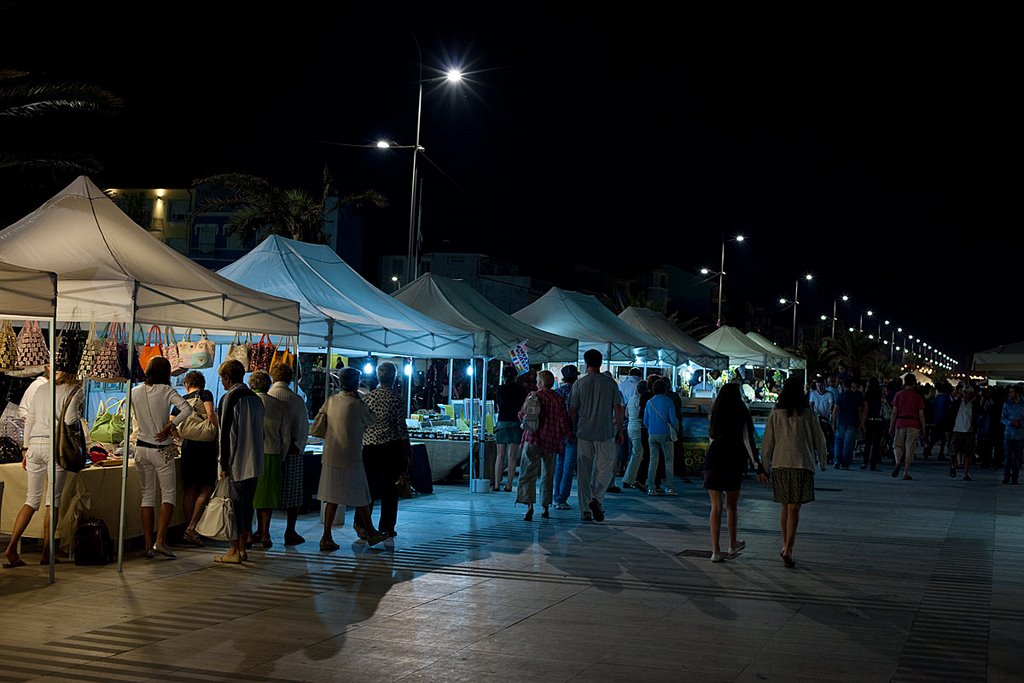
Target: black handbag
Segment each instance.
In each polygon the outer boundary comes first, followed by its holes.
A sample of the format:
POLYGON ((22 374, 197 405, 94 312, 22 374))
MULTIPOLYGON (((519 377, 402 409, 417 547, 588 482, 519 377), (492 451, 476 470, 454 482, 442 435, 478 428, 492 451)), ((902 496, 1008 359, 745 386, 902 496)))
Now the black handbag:
POLYGON ((0 438, 0 464, 20 463, 22 460, 22 453, 21 446, 12 439, 5 436, 0 438))
POLYGON ((67 325, 61 332, 57 341, 57 351, 55 361, 55 370, 64 372, 77 373, 88 336, 88 331, 82 329, 80 323, 75 322, 67 325))

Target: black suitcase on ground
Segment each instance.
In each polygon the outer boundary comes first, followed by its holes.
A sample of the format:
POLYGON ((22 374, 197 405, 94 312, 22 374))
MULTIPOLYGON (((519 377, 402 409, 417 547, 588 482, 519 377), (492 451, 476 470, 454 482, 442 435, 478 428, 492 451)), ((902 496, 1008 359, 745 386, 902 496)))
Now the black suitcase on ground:
POLYGON ((433 493, 433 489, 432 474, 426 448, 423 444, 414 444, 412 447, 412 456, 409 471, 412 486, 418 494, 429 494, 433 493))
POLYGON ((113 560, 113 545, 107 525, 102 519, 94 518, 88 518, 79 522, 75 531, 73 549, 73 557, 75 565, 105 565, 113 560))

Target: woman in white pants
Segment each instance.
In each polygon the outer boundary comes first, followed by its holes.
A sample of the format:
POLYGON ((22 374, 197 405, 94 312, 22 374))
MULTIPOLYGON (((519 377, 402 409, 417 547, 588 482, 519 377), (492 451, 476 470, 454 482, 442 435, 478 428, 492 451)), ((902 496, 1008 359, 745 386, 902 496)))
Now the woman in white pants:
POLYGON ((147 559, 159 554, 172 559, 177 557, 166 544, 166 534, 176 502, 175 450, 170 430, 183 422, 193 411, 191 404, 170 386, 171 367, 167 358, 155 357, 148 362, 145 383, 132 389, 132 411, 137 429, 136 464, 142 489, 141 516, 147 559), (160 488, 161 505, 154 544, 153 533, 157 483, 160 488), (181 411, 172 419, 170 415, 173 406, 181 411))
MULTIPOLYGON (((34 514, 42 504, 46 506, 44 525, 43 552, 39 564, 49 564, 49 553, 50 505, 51 495, 49 477, 51 465, 51 453, 52 411, 48 381, 44 379, 30 396, 27 392, 18 413, 24 412, 25 426, 25 453, 22 464, 28 474, 26 501, 19 512, 5 554, 4 568, 13 568, 25 565, 18 553, 18 543, 28 526, 34 514)), ((56 403, 58 407, 58 416, 66 401, 70 398, 65 415, 65 422, 70 425, 79 424, 83 413, 83 392, 73 373, 58 371, 56 375, 56 403)), ((55 479, 56 504, 59 509, 66 473, 58 464, 55 479)))

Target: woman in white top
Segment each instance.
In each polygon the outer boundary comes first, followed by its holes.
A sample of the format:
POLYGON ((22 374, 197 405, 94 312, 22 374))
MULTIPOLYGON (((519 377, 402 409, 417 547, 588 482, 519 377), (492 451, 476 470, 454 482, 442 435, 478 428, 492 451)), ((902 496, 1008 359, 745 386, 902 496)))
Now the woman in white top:
MULTIPOLYGON (((43 553, 39 564, 49 564, 50 494, 49 474, 51 466, 52 407, 48 380, 44 380, 31 395, 27 394, 20 408, 25 411, 24 453, 22 465, 28 473, 26 500, 16 518, 11 537, 6 549, 3 568, 19 567, 25 564, 18 554, 18 543, 30 523, 33 516, 45 499, 46 510, 44 524, 43 553)), ((73 373, 58 371, 56 375, 56 403, 59 411, 63 410, 65 402, 70 398, 64 419, 68 425, 81 424, 80 420, 83 414, 83 392, 73 373)), ((55 482, 56 504, 59 509, 66 472, 57 464, 55 482)))
POLYGON ((174 560, 176 556, 166 544, 165 536, 172 516, 176 499, 175 458, 176 452, 171 435, 172 428, 181 424, 193 412, 192 405, 170 386, 171 366, 165 357, 153 357, 147 365, 145 383, 132 389, 132 410, 137 430, 136 463, 142 489, 141 516, 147 559, 158 553, 174 560), (153 540, 153 526, 157 482, 159 482, 161 503, 155 544, 153 540), (181 411, 172 419, 170 415, 172 405, 181 411))

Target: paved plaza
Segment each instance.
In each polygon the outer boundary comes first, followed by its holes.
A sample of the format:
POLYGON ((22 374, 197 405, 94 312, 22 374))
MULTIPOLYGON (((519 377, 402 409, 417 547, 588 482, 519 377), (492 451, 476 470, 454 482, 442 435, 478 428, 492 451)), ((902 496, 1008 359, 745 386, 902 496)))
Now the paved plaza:
MULTIPOLYGON (((0 572, 0 602, 5 619, 0 680, 65 681, 665 681, 1020 681, 1024 642, 1024 523, 1024 487, 1000 486, 1001 473, 977 470, 974 482, 952 480, 944 463, 916 463, 913 482, 890 478, 889 472, 830 471, 817 477, 817 501, 805 507, 795 548, 796 569, 786 569, 779 557, 778 512, 768 490, 748 479, 740 502, 742 553, 719 565, 709 562, 708 498, 696 482, 680 486, 681 496, 649 498, 630 490, 608 496, 606 523, 580 523, 577 511, 552 511, 552 519, 525 523, 511 493, 470 494, 466 486, 436 486, 435 493, 402 501, 394 546, 366 549, 348 526, 334 530, 342 550, 322 555, 315 514, 299 520, 306 545, 249 551, 254 561, 240 567, 213 564, 218 548, 178 549, 179 560, 146 560, 133 550, 121 575, 111 567, 58 566, 58 582, 48 586, 45 568, 34 565, 0 572)), ((26 560, 39 559, 28 546, 26 560)))

